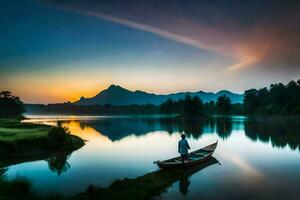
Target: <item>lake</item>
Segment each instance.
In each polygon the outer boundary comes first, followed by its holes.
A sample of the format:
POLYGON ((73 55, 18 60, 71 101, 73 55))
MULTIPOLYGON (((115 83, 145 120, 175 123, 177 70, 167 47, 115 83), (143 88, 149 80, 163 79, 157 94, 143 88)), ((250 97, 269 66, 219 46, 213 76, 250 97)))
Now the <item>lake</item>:
POLYGON ((85 116, 38 116, 30 115, 26 121, 35 123, 54 124, 58 121, 62 121, 64 126, 69 128, 72 134, 77 135, 86 140, 86 145, 80 149, 68 155, 62 155, 44 160, 18 164, 8 167, 4 177, 9 180, 19 177, 26 177, 32 184, 34 191, 41 195, 60 194, 69 196, 85 191, 90 184, 106 187, 116 179, 134 178, 159 169, 152 162, 177 156, 177 143, 182 132, 186 134, 192 150, 203 147, 218 140, 218 146, 213 156, 218 161, 188 176, 183 180, 178 180, 157 199, 300 199, 300 119, 295 117, 283 118, 259 118, 238 116, 224 117, 215 116, 195 121, 184 123, 178 119, 167 116, 99 116, 95 117, 85 116))

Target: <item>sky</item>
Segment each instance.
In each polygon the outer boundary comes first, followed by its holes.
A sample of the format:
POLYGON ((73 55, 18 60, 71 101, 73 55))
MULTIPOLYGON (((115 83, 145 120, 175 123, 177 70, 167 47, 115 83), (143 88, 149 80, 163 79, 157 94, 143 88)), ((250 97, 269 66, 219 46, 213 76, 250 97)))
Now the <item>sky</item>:
POLYGON ((215 92, 225 89, 242 94, 247 89, 264 87, 277 82, 287 83, 300 78, 300 0, 254 0, 250 1, 222 0, 130 0, 126 1, 112 0, 8 0, 0 1, 0 90, 9 90, 27 103, 52 103, 78 100, 81 96, 92 97, 113 83, 131 90, 141 90, 152 93, 163 94, 185 91, 210 91, 215 92))

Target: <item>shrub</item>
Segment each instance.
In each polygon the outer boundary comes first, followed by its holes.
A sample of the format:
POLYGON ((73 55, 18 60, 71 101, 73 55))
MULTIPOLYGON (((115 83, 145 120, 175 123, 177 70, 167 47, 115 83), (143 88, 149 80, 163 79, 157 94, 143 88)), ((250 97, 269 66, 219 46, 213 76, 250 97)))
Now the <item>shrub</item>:
POLYGON ((21 197, 25 195, 27 195, 31 193, 31 187, 30 183, 27 179, 20 177, 19 177, 14 180, 10 182, 9 186, 6 191, 7 194, 14 194, 15 196, 19 196, 21 197))
POLYGON ((49 132, 48 135, 47 142, 48 140, 48 146, 49 148, 53 148, 58 146, 62 144, 63 143, 67 142, 68 136, 70 132, 69 132, 68 128, 62 126, 61 122, 58 122, 56 127, 52 127, 49 132))

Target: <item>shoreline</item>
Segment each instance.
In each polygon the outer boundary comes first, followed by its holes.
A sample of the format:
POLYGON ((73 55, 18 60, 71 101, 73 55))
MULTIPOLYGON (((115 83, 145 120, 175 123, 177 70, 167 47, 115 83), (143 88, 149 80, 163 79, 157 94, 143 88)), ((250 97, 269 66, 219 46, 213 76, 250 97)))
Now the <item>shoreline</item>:
POLYGON ((0 175, 0 199, 16 199, 30 199, 41 200, 45 199, 68 200, 104 200, 108 199, 115 200, 121 200, 125 199, 136 200, 146 200, 158 197, 168 188, 173 184, 179 180, 182 184, 181 193, 187 190, 190 184, 183 184, 187 182, 190 176, 208 167, 219 163, 217 159, 213 157, 203 163, 192 167, 181 169, 158 170, 135 178, 125 178, 121 180, 117 180, 107 187, 104 188, 91 185, 87 188, 86 192, 80 193, 72 197, 65 197, 60 195, 43 197, 39 196, 33 192, 30 184, 27 180, 23 178, 10 181, 5 181, 1 179, 1 172, 0 175), (19 194, 21 190, 23 194, 19 194))
MULTIPOLYGON (((158 196, 174 183, 177 181, 183 181, 188 180, 188 177, 197 172, 215 164, 219 163, 218 160, 212 157, 204 163, 187 168, 181 169, 171 169, 165 170, 161 169, 157 171, 151 172, 136 178, 130 179, 126 178, 122 180, 117 180, 109 186, 105 188, 98 188, 92 185, 88 188, 86 192, 76 195, 74 199, 78 200, 95 199, 104 199, 121 200, 125 199, 138 200, 152 199, 151 198, 158 196)), ((185 186, 187 187, 182 189, 187 189, 188 185, 185 186)))
POLYGON ((0 167, 12 165, 24 162, 45 159, 60 152, 72 152, 84 146, 84 140, 77 136, 69 134, 62 128, 53 127, 53 126, 30 123, 23 123, 19 120, 15 119, 6 119, 0 118, 0 167), (62 134, 64 138, 62 139, 56 137, 61 136, 58 134, 62 134), (54 136, 49 135, 50 131, 52 131, 54 136))

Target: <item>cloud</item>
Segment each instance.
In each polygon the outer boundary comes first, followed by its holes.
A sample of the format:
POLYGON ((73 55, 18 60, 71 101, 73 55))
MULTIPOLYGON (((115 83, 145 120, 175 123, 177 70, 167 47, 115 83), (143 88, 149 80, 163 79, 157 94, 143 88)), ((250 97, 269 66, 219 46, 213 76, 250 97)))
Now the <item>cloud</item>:
POLYGON ((298 2, 294 1, 285 2, 259 1, 246 2, 242 3, 233 1, 229 3, 221 1, 211 2, 190 0, 185 2, 181 1, 159 1, 155 0, 143 1, 129 0, 131 1, 102 1, 92 0, 87 2, 82 0, 68 1, 48 0, 43 2, 67 10, 106 20, 133 28, 153 33, 168 39, 195 47, 231 57, 236 61, 229 66, 224 66, 225 71, 231 71, 244 70, 250 68, 269 70, 279 69, 287 71, 299 71, 300 35, 300 13, 297 8, 298 2))

